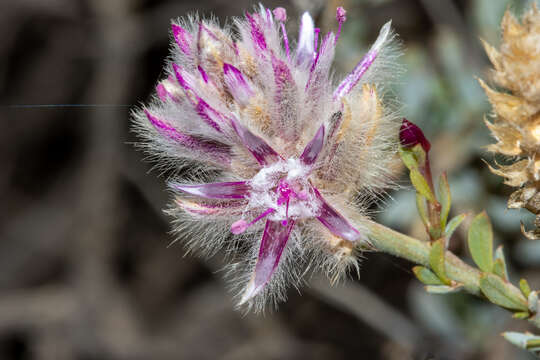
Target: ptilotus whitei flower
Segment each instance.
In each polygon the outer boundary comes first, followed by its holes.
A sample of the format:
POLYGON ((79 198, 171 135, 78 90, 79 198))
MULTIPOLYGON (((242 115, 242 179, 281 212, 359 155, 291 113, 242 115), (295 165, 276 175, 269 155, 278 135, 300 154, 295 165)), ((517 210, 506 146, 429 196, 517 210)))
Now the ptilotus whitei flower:
POLYGON ((155 98, 149 106, 134 112, 135 124, 150 153, 164 160, 169 168, 184 169, 181 179, 171 179, 170 187, 176 195, 171 213, 176 217, 176 234, 185 241, 189 250, 211 255, 222 249, 231 259, 230 271, 236 276, 234 283, 239 289, 239 302, 261 310, 266 302, 284 300, 286 284, 298 286, 308 269, 322 270, 334 281, 350 269, 358 268, 358 251, 369 246, 369 235, 363 225, 366 220, 366 203, 388 185, 395 160, 399 122, 394 110, 383 104, 381 93, 387 80, 395 72, 396 42, 389 22, 383 26, 376 41, 351 73, 340 82, 333 83, 331 65, 342 25, 346 20, 344 8, 337 9, 338 32, 320 37, 308 12, 302 15, 297 44, 293 47, 285 29, 286 13, 282 7, 272 11, 261 6, 258 10, 234 21, 234 36, 232 27, 221 28, 215 21, 199 20, 196 16, 172 23, 173 44, 170 62, 165 66, 168 77, 158 83, 155 98))

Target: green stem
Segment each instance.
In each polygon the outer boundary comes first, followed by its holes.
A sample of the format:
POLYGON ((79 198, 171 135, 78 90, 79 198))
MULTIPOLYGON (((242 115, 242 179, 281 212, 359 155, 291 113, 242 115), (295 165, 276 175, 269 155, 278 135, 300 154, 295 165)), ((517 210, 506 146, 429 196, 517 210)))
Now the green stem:
POLYGON ((528 340, 526 345, 527 349, 537 348, 540 347, 540 339, 534 339, 532 340, 528 340))
MULTIPOLYGON (((421 241, 398 232, 374 222, 368 222, 367 225, 370 235, 371 242, 375 249, 398 257, 403 258, 420 265, 429 266, 429 256, 431 245, 427 242, 421 241)), ((477 296, 483 296, 479 286, 482 273, 481 271, 467 264, 452 253, 447 251, 445 255, 445 268, 447 276, 452 280, 463 285, 466 291, 477 296)), ((522 296, 520 290, 511 284, 509 284, 508 290, 516 295, 522 296)))

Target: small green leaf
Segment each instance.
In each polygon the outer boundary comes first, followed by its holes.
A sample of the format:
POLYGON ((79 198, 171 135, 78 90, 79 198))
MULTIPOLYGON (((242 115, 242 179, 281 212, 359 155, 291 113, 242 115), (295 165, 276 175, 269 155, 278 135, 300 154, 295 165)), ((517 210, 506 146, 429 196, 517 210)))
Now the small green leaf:
POLYGON ((413 153, 417 163, 418 164, 421 166, 425 166, 426 160, 426 153, 422 145, 420 144, 418 144, 411 148, 412 153, 413 153))
POLYGON ((530 313, 528 312, 517 312, 513 314, 512 317, 516 319, 528 319, 526 318, 530 317, 530 313))
POLYGON ((439 200, 441 205, 440 222, 443 229, 446 227, 448 217, 451 206, 451 195, 447 177, 446 172, 443 172, 439 179, 438 190, 439 200))
POLYGON ((418 211, 419 214, 424 225, 429 228, 431 226, 430 225, 427 212, 427 208, 426 204, 425 199, 421 194, 417 192, 416 195, 416 203, 418 211))
POLYGON ((429 269, 425 267, 421 266, 416 266, 412 269, 415 275, 423 284, 428 285, 444 285, 444 283, 429 269))
POLYGON ((493 267, 493 273, 500 276, 501 277, 506 280, 509 280, 506 263, 503 252, 503 248, 500 244, 495 252, 495 261, 493 267))
POLYGON ((519 286, 524 296, 528 298, 530 293, 531 293, 531 289, 526 279, 521 279, 519 283, 519 286))
POLYGON ((528 334, 521 333, 517 332, 505 332, 501 335, 508 341, 519 348, 526 349, 527 340, 531 338, 532 337, 528 334))
POLYGON ((444 259, 445 252, 445 248, 444 239, 441 238, 433 243, 431 247, 429 258, 430 266, 435 273, 444 284, 449 285, 451 282, 449 278, 447 277, 445 269, 445 257, 444 259))
POLYGON ((399 154, 404 165, 410 170, 417 169, 418 167, 418 163, 416 158, 414 154, 410 149, 404 148, 400 148, 399 150, 399 154))
POLYGON ((529 333, 509 332, 505 332, 501 335, 508 341, 514 345, 520 348, 525 349, 532 351, 537 351, 540 346, 540 337, 529 333))
POLYGON ((445 235, 448 241, 449 241, 453 233, 466 217, 468 215, 466 214, 461 214, 452 218, 447 224, 445 230, 445 235))
POLYGON ((454 293, 460 291, 463 287, 464 286, 460 284, 458 285, 453 286, 441 285, 429 285, 425 287, 426 291, 433 294, 443 294, 454 293))
POLYGON ((537 291, 531 291, 528 297, 528 307, 529 311, 536 314, 538 311, 539 300, 537 291))
POLYGON ((415 187, 416 191, 426 198, 429 202, 435 202, 435 198, 433 193, 430 188, 427 181, 418 169, 410 169, 410 179, 413 186, 415 187))
POLYGON ((487 272, 492 272, 493 268, 493 237, 492 228, 487 213, 484 211, 474 218, 470 226, 468 236, 468 244, 473 260, 482 271, 487 272))
POLYGON ((501 259, 496 259, 493 265, 493 269, 492 271, 495 275, 499 276, 505 280, 508 280, 506 273, 505 266, 501 259))
POLYGON ((484 295, 493 303, 502 307, 513 310, 524 311, 528 310, 526 299, 520 294, 516 294, 510 284, 494 274, 485 273, 480 278, 480 288, 484 295))

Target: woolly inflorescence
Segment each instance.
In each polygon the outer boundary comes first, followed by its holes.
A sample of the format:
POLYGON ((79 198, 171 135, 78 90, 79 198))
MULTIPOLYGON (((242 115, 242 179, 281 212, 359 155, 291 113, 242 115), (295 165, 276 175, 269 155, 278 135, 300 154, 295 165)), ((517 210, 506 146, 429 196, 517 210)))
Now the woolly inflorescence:
POLYGON ((526 208, 536 215, 536 229, 524 234, 530 238, 540 238, 540 12, 534 4, 524 13, 521 23, 508 11, 504 15, 501 26, 502 32, 502 42, 498 50, 484 42, 486 51, 494 67, 492 76, 495 83, 507 91, 497 92, 481 81, 496 114, 494 122, 485 122, 498 142, 487 147, 491 151, 512 158, 512 164, 491 168, 492 172, 505 178, 505 184, 519 188, 510 197, 508 204, 509 208, 526 208))
POLYGON ((385 24, 372 47, 349 75, 339 82, 333 82, 331 69, 335 48, 346 12, 340 7, 336 16, 340 29, 337 35, 330 33, 320 37, 309 14, 303 14, 295 47, 285 31, 286 13, 281 7, 272 11, 261 6, 257 11, 234 20, 234 26, 222 28, 215 21, 201 20, 195 16, 172 23, 173 47, 165 71, 167 75, 156 87, 156 96, 149 105, 134 112, 136 128, 145 141, 143 146, 166 167, 183 176, 169 181, 175 197, 171 212, 175 217, 176 234, 186 243, 188 250, 209 256, 222 249, 231 259, 230 269, 240 302, 261 311, 265 303, 284 299, 287 284, 298 286, 308 269, 322 270, 334 281, 351 269, 358 269, 358 250, 368 247, 369 237, 365 227, 367 203, 389 185, 395 156, 399 123, 395 111, 384 105, 381 95, 385 81, 395 74, 396 45, 389 23, 385 24))

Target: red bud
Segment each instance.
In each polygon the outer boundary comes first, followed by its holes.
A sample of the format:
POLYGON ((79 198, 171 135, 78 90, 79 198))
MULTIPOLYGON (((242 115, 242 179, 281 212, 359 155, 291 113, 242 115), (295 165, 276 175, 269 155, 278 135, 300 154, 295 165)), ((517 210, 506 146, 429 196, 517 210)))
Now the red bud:
POLYGON ((402 124, 400 130, 399 136, 401 145, 408 148, 413 147, 420 143, 423 149, 427 154, 429 151, 431 146, 429 142, 425 137, 422 131, 418 126, 404 118, 403 119, 402 124))

